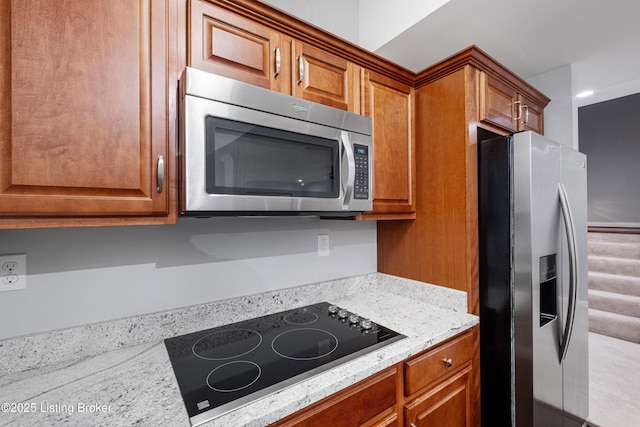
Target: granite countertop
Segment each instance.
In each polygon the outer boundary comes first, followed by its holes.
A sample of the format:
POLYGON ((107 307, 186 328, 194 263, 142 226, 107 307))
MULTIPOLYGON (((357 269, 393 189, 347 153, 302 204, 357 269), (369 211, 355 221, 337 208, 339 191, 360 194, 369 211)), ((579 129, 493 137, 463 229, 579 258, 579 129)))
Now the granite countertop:
POLYGON ((203 426, 261 427, 269 424, 415 354, 478 323, 478 318, 467 313, 466 293, 441 287, 378 273, 314 284, 127 319, 0 341, 0 426, 67 425, 106 426, 155 425, 190 426, 189 421, 163 340, 166 338, 323 301, 331 302, 404 334, 406 338, 331 369, 239 408, 208 422, 203 426))

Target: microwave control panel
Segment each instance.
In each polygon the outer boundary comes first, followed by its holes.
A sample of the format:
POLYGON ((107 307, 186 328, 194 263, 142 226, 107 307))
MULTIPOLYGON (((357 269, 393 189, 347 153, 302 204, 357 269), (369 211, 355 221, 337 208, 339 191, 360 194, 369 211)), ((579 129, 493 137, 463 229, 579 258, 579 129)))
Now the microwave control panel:
POLYGON ((355 168, 354 199, 369 199, 369 147, 362 145, 354 144, 355 168))

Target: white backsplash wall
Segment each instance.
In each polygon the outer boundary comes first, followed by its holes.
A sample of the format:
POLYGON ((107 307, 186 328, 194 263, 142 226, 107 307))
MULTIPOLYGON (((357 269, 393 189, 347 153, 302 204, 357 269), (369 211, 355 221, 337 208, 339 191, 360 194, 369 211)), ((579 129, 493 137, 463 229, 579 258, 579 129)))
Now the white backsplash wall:
POLYGON ((0 339, 148 313, 339 278, 376 272, 376 221, 322 220, 315 218, 182 218, 177 225, 9 230, 0 230, 0 254, 27 253, 27 290, 0 292, 0 339), (318 234, 328 234, 330 238, 330 255, 322 258, 317 255, 318 234))

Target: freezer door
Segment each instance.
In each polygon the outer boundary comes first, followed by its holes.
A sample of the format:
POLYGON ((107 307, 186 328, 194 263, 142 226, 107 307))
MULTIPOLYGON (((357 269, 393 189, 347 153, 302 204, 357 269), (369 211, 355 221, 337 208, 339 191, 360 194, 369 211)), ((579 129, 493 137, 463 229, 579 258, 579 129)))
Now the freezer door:
MULTIPOLYGON (((572 329, 568 340, 566 353, 563 363, 563 377, 564 427, 575 427, 582 426, 588 415, 588 302, 587 213, 587 187, 586 156, 566 146, 562 146, 562 182, 566 192, 568 206, 571 212, 574 227, 575 251, 574 257, 577 289, 572 329)), ((562 263, 563 277, 569 277, 571 267, 568 252, 563 251, 562 263)), ((563 311, 567 311, 570 304, 569 288, 564 287, 562 297, 562 303, 563 311)), ((567 327, 567 319, 572 313, 568 313, 560 322, 563 329, 567 327)), ((562 233, 562 246, 567 247, 568 243, 564 233, 562 233)))
POLYGON ((535 426, 545 427, 562 426, 563 390, 562 366, 559 359, 561 333, 560 320, 563 316, 560 297, 566 284, 560 269, 563 249, 560 236, 561 216, 558 194, 558 184, 561 180, 561 149, 560 145, 532 132, 524 132, 513 135, 514 164, 513 175, 514 263, 515 267, 514 284, 515 386, 516 425, 520 427, 535 426))

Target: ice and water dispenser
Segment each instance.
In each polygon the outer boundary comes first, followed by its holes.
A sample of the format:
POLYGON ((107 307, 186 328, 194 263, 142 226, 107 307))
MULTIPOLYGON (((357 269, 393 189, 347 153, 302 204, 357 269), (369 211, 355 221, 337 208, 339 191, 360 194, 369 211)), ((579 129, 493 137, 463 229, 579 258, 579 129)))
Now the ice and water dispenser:
POLYGON ((539 288, 540 290, 540 327, 545 325, 554 320, 557 316, 557 295, 556 291, 557 283, 557 269, 556 254, 551 254, 540 258, 539 266, 540 268, 539 272, 540 282, 539 288))

